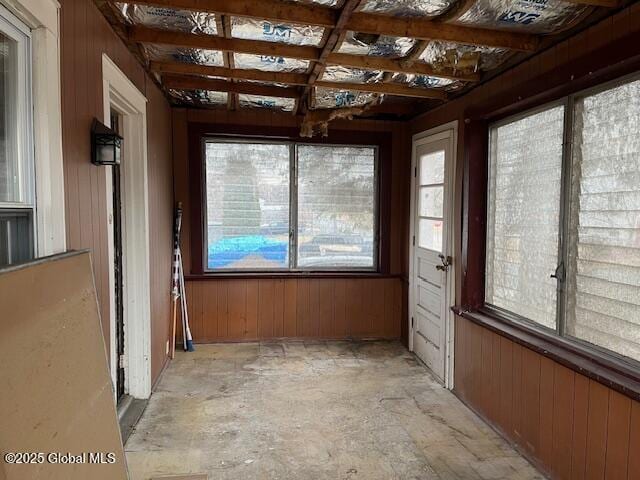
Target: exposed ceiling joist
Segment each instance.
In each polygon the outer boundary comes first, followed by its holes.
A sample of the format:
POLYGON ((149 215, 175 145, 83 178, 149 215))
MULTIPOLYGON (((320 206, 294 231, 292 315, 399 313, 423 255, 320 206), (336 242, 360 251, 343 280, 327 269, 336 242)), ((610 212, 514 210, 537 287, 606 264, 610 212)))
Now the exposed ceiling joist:
POLYGON ((444 100, 448 97, 445 91, 426 88, 415 88, 389 83, 363 83, 331 82, 319 80, 315 82, 315 86, 322 87, 344 89, 355 91, 394 95, 421 98, 444 100))
POLYGON ((417 61, 410 64, 406 64, 405 59, 391 59, 383 57, 353 55, 348 54, 332 53, 327 57, 326 64, 340 65, 369 70, 376 70, 433 76, 437 76, 443 78, 473 82, 480 81, 480 74, 476 73, 466 73, 449 69, 435 69, 431 67, 426 63, 417 61))
POLYGON ((128 37, 131 42, 150 43, 233 52, 273 56, 278 56, 308 60, 317 60, 320 54, 320 49, 314 47, 291 45, 265 41, 238 39, 232 39, 210 35, 196 35, 188 33, 177 32, 138 26, 128 28, 128 37))
POLYGON ((285 72, 269 72, 261 70, 249 69, 238 69, 194 64, 190 63, 176 62, 160 62, 152 61, 150 64, 150 70, 160 73, 184 74, 191 75, 222 77, 239 80, 248 80, 295 85, 306 85, 309 77, 305 74, 301 74, 285 72))
MULTIPOLYGON (((341 25, 341 29, 369 33, 409 37, 426 40, 439 40, 483 46, 497 47, 525 51, 533 51, 538 47, 539 39, 533 35, 448 24, 421 18, 406 18, 356 12, 348 16, 348 20, 341 25)), ((216 0, 140 0, 135 3, 149 4, 204 11, 226 13, 230 10, 235 9, 249 12, 242 15, 258 18, 267 18, 284 22, 299 23, 299 16, 293 15, 289 9, 303 7, 313 9, 316 15, 312 15, 302 24, 319 25, 335 29, 341 18, 336 11, 323 7, 298 5, 278 0, 263 0, 256 2, 245 0, 224 1, 216 0), (323 19, 323 11, 329 12, 333 20, 329 23, 323 19), (251 10, 245 5, 256 5, 251 10), (241 5, 235 7, 237 1, 241 5)), ((277 43, 278 46, 286 47, 291 45, 277 43)), ((613 0, 583 0, 608 2, 613 0)))
POLYGON ((439 40, 460 43, 503 48, 522 51, 535 51, 539 43, 539 39, 535 35, 508 32, 441 23, 425 19, 415 18, 391 17, 365 13, 354 13, 347 23, 346 29, 364 33, 383 34, 401 37, 408 37, 426 40, 439 40))
POLYGON ((333 28, 336 23, 339 11, 325 7, 314 5, 309 5, 278 0, 153 0, 133 0, 134 4, 164 7, 196 11, 265 19, 276 21, 284 21, 297 24, 322 26, 333 28))
POLYGON ((248 83, 234 83, 223 80, 216 80, 193 76, 170 75, 162 75, 162 84, 167 88, 182 90, 207 90, 234 93, 255 95, 271 97, 290 98, 299 98, 299 89, 274 86, 270 86, 248 83))

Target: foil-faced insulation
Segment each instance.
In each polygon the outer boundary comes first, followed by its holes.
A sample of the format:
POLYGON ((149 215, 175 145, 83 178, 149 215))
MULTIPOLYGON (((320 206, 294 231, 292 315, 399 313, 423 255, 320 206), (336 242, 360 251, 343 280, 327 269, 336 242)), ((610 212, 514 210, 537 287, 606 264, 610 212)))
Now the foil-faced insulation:
POLYGON ((231 36, 235 38, 276 42, 280 42, 289 44, 318 46, 321 42, 324 32, 324 27, 305 25, 300 25, 273 23, 265 20, 237 17, 231 17, 231 36))
POLYGON ((296 3, 300 3, 310 5, 319 5, 329 7, 337 7, 342 5, 342 0, 291 0, 296 3))
POLYGON ((352 91, 344 89, 339 89, 319 87, 314 87, 314 92, 312 108, 318 109, 329 108, 337 108, 357 106, 362 106, 375 101, 379 96, 379 94, 363 92, 352 91))
POLYGON ((392 82, 415 88, 443 89, 447 91, 457 90, 463 87, 465 84, 461 81, 432 76, 401 73, 394 73, 392 77, 392 82))
POLYGON ((334 65, 326 67, 322 75, 321 80, 325 81, 338 82, 363 83, 377 83, 382 81, 384 74, 382 71, 373 71, 334 65))
POLYGON ((456 22, 481 27, 501 29, 532 33, 545 33, 556 32, 570 26, 584 14, 588 7, 574 3, 570 3, 560 0, 476 0, 473 4, 456 22))
POLYGON ((171 96, 181 102, 193 105, 226 105, 228 97, 227 92, 223 92, 206 90, 184 90, 168 89, 171 96))
POLYGON ((254 108, 267 108, 287 112, 293 111, 295 104, 295 99, 291 98, 286 98, 265 96, 261 96, 246 94, 239 94, 238 99, 241 107, 254 108))
POLYGON ((212 13, 200 12, 162 7, 158 7, 134 4, 130 3, 116 3, 117 7, 124 17, 127 22, 134 25, 142 25, 148 27, 199 34, 217 35, 217 30, 216 16, 212 13))
POLYGON ((309 66, 309 61, 275 56, 238 53, 233 54, 235 68, 244 69, 255 69, 267 71, 282 72, 304 73, 309 66))
POLYGON ((192 63, 201 65, 218 66, 223 66, 224 62, 222 52, 215 50, 177 47, 154 44, 144 44, 145 50, 149 59, 156 61, 176 61, 186 63, 192 63))
POLYGON ((359 11, 377 14, 407 17, 434 17, 442 14, 452 6, 456 0, 366 0, 358 9, 359 11))
POLYGON ((394 57, 405 57, 416 43, 415 39, 404 37, 396 37, 383 35, 359 33, 359 32, 348 31, 339 48, 338 53, 361 55, 381 56, 393 58, 394 57))
POLYGON ((490 70, 496 68, 506 60, 511 53, 509 50, 500 48, 468 45, 451 42, 435 41, 430 41, 420 59, 430 65, 436 70, 447 70, 451 69, 457 72, 468 73, 490 70))

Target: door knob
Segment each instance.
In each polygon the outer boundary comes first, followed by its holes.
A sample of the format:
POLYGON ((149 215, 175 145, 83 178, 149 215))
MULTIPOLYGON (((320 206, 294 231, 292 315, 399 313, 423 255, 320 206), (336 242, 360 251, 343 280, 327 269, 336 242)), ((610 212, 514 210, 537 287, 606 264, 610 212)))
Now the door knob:
POLYGON ((437 256, 440 258, 442 264, 440 265, 436 265, 436 269, 444 272, 448 271, 449 267, 452 263, 452 257, 450 256, 445 256, 441 254, 437 256))

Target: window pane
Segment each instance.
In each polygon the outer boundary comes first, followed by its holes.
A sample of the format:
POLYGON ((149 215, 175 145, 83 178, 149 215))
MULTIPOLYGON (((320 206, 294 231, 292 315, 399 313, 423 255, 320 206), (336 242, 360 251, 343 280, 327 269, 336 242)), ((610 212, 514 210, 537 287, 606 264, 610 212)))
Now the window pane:
POLYGON ((444 186, 435 186, 433 187, 420 187, 420 216, 438 217, 443 218, 443 198, 444 186))
POLYGON ((33 258, 33 218, 31 210, 0 210, 0 267, 10 265, 27 261, 33 258))
POLYGON ((354 268, 374 267, 375 191, 375 148, 366 147, 345 147, 300 145, 298 151, 298 266, 303 268, 350 267, 354 268))
POLYGON ((290 147, 285 144, 217 143, 209 141, 206 145, 206 176, 208 244, 207 265, 209 269, 263 269, 286 268, 289 264, 289 164, 290 147))
POLYGON ((444 169, 445 153, 443 150, 421 156, 419 168, 420 170, 420 185, 444 183, 444 169))
POLYGON ((559 220, 560 210, 564 107, 560 106, 526 117, 491 130, 490 172, 487 235, 487 261, 486 302, 551 328, 556 327, 556 281, 549 276, 554 273, 558 263, 559 220))
POLYGON ((21 178, 19 168, 17 122, 18 124, 17 110, 18 104, 17 85, 18 79, 17 56, 17 42, 0 32, 0 159, 0 202, 21 202, 20 184, 21 178))
POLYGON ((421 248, 425 248, 439 252, 442 252, 443 232, 443 220, 433 220, 420 218, 419 221, 418 236, 419 240, 418 243, 421 248))
POLYGON ((573 181, 570 235, 569 242, 568 288, 566 333, 640 361, 640 80, 626 85, 576 101, 574 117, 573 181))

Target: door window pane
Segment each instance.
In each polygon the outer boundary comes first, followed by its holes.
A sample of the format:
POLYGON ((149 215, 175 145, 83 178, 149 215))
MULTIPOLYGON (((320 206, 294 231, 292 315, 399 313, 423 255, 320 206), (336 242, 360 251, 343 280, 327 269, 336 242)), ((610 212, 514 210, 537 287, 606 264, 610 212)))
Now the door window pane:
POLYGON ((371 268, 375 266, 374 249, 375 214, 375 170, 376 150, 371 147, 346 147, 299 145, 298 150, 298 268, 331 268, 340 267, 371 268))
POLYGON ((640 361, 640 80, 601 93, 576 100, 574 115, 574 139, 572 173, 571 220, 569 240, 568 287, 566 330, 567 334, 640 361))
POLYGON ((207 265, 209 269, 272 269, 287 268, 289 264, 289 183, 290 148, 285 144, 251 143, 230 143, 206 142, 206 153, 207 239, 207 265))
POLYGON ((559 262, 558 255, 563 137, 564 107, 560 106, 490 129, 490 162, 486 272, 486 302, 550 328, 556 328, 557 281, 549 276, 554 273, 559 262))
POLYGON ((419 218, 418 234, 419 242, 419 247, 441 252, 442 251, 443 237, 443 221, 440 219, 438 220, 419 218))
POLYGON ((439 184, 444 183, 444 176, 445 154, 444 149, 421 156, 419 168, 420 172, 420 185, 439 184))
POLYGON ((420 216, 436 217, 441 218, 443 217, 443 200, 444 186, 432 186, 428 187, 420 187, 420 216))

